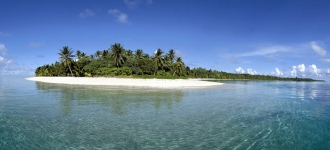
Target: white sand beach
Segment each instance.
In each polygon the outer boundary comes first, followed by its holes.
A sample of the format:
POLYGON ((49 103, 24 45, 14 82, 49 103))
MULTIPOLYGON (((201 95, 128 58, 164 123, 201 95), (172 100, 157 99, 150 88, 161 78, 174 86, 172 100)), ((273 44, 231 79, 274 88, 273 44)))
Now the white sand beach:
POLYGON ((43 77, 30 77, 25 79, 29 80, 50 83, 64 84, 83 85, 101 85, 114 86, 135 87, 140 87, 161 88, 199 88, 206 87, 219 86, 223 84, 223 83, 212 82, 206 81, 202 81, 198 79, 145 79, 123 78, 117 78, 97 77, 43 77))

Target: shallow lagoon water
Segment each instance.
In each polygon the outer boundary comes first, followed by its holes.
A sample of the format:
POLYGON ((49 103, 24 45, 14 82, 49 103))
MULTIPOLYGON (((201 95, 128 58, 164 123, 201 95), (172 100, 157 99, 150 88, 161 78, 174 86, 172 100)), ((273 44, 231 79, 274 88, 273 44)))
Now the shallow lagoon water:
POLYGON ((223 81, 225 85, 218 87, 199 89, 171 89, 125 88, 118 88, 103 86, 83 86, 52 84, 28 81, 21 77, 0 77, 0 149, 149 149, 296 149, 328 149, 330 145, 330 84, 326 82, 269 82, 247 81, 223 81))

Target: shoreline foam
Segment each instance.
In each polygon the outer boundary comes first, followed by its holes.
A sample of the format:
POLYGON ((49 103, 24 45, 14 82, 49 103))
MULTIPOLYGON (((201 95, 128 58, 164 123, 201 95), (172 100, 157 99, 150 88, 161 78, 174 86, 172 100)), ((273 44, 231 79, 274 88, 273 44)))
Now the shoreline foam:
POLYGON ((93 77, 30 77, 25 79, 28 80, 49 83, 65 84, 78 85, 101 85, 108 86, 131 87, 139 87, 160 88, 202 88, 222 85, 223 83, 214 82, 198 80, 199 79, 141 79, 127 78, 93 77))

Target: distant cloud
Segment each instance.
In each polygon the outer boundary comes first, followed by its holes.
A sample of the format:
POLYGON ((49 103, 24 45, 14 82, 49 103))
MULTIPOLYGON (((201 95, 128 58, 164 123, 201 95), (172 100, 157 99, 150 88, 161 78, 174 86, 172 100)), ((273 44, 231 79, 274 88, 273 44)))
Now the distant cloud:
POLYGON ((177 57, 186 57, 187 55, 187 54, 179 50, 175 50, 175 53, 177 57))
POLYGON ((324 48, 320 47, 316 42, 312 41, 311 43, 310 41, 310 45, 313 50, 319 55, 321 56, 325 56, 327 52, 324 48))
POLYGON ((39 42, 41 43, 31 43, 30 42, 29 47, 37 48, 40 47, 44 45, 44 42, 39 42))
POLYGON ((242 57, 257 56, 264 56, 268 55, 275 54, 279 55, 287 53, 288 51, 292 49, 291 47, 281 46, 271 46, 273 47, 269 47, 259 48, 259 49, 255 51, 249 52, 238 54, 237 55, 238 57, 242 57))
POLYGON ((0 67, 7 66, 12 63, 12 60, 8 60, 3 57, 0 56, 0 67))
POLYGON ((291 76, 296 77, 312 77, 310 78, 321 76, 322 72, 322 70, 317 68, 318 67, 314 64, 308 66, 308 68, 306 68, 304 64, 301 64, 297 66, 292 66, 291 75, 291 76))
POLYGON ((129 23, 127 14, 121 12, 120 10, 116 9, 109 9, 108 13, 112 15, 118 19, 116 20, 120 23, 124 23, 127 24, 129 23))
POLYGON ((245 64, 252 63, 250 61, 240 60, 239 60, 233 56, 229 59, 231 63, 238 64, 245 64))
POLYGON ((0 74, 3 75, 34 75, 34 70, 36 70, 29 67, 22 65, 12 65, 10 66, 9 66, 1 68, 1 65, 0 68, 0 74))
POLYGON ((10 36, 10 34, 5 33, 1 32, 0 31, 0 36, 10 36))
POLYGON ((235 69, 235 73, 242 74, 246 73, 249 74, 254 75, 258 74, 257 71, 254 70, 250 68, 246 69, 246 72, 243 68, 239 67, 235 69))
POLYGON ((239 74, 245 73, 244 69, 243 69, 240 67, 236 68, 235 71, 237 73, 241 73, 239 74))
POLYGON ((257 71, 253 70, 249 68, 245 71, 249 74, 254 75, 258 74, 257 71))
POLYGON ((282 73, 278 68, 274 68, 274 73, 272 73, 276 76, 282 76, 283 75, 283 71, 282 73))
POLYGON ((321 59, 322 62, 326 63, 330 63, 330 59, 321 59))
POLYGON ((6 53, 7 47, 6 49, 5 45, 0 43, 0 51, 2 54, 3 55, 7 54, 6 53))
POLYGON ((78 15, 80 16, 78 17, 85 18, 90 16, 94 16, 95 14, 92 10, 88 9, 86 9, 78 15))

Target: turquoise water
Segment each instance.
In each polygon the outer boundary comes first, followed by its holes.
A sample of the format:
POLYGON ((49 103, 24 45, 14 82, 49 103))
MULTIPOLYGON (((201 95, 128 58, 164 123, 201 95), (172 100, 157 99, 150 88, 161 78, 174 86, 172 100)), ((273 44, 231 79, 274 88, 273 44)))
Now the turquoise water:
POLYGON ((223 81, 227 84, 219 87, 200 89, 184 89, 180 90, 133 88, 117 88, 101 86, 80 86, 51 84, 28 81, 21 77, 0 77, 0 149, 12 150, 21 149, 116 149, 256 149, 330 149, 330 84, 325 82, 283 82, 223 81))

